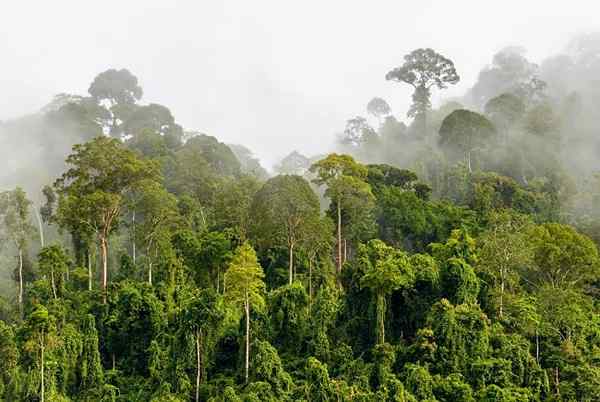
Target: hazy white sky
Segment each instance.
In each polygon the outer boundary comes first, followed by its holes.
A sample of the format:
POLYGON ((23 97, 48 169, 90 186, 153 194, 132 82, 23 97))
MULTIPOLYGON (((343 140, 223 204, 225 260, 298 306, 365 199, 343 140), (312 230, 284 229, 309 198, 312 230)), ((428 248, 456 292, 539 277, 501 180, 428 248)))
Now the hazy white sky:
POLYGON ((410 101, 410 88, 384 80, 385 73, 402 62, 402 56, 417 47, 431 47, 454 61, 462 81, 443 95, 460 94, 473 84, 480 69, 491 60, 492 55, 506 45, 521 45, 528 49, 528 57, 535 62, 562 49, 573 34, 600 30, 599 7, 593 0, 507 0, 351 1, 219 0, 168 0, 38 1, 5 1, 0 14, 0 119, 6 119, 39 109, 58 92, 85 93, 95 75, 108 68, 127 68, 137 75, 145 92, 143 101, 160 103, 169 107, 180 124, 189 129, 198 129, 229 143, 240 143, 249 147, 269 165, 295 148, 308 154, 319 152, 333 141, 334 133, 343 129, 345 119, 364 113, 365 104, 375 95, 385 98, 399 117, 403 118, 410 101))

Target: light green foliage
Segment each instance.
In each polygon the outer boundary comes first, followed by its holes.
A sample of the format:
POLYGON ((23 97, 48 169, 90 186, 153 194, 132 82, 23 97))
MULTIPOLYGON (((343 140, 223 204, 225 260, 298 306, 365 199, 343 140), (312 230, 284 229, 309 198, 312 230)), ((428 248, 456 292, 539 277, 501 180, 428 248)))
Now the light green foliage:
POLYGON ((534 227, 529 233, 530 240, 533 248, 533 264, 529 266, 525 273, 525 277, 531 285, 542 286, 546 284, 554 288, 575 287, 583 287, 586 282, 597 280, 600 276, 600 259, 597 246, 588 238, 571 227, 555 223, 549 223, 534 227))
POLYGON ((226 286, 225 297, 227 301, 235 305, 240 305, 246 302, 250 303, 252 307, 260 310, 265 307, 265 301, 264 297, 265 291, 265 285, 263 281, 264 273, 261 267, 257 262, 256 253, 248 243, 245 243, 236 250, 225 275, 226 286))

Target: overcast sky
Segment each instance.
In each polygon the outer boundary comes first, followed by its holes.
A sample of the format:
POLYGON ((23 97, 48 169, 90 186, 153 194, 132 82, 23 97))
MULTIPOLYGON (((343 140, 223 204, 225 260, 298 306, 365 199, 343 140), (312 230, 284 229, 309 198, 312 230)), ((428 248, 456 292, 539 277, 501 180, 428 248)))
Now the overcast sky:
POLYGON ((481 1, 472 0, 376 1, 195 0, 183 1, 170 0, 34 1, 4 1, 0 15, 0 120, 37 110, 59 92, 84 93, 96 74, 108 68, 128 68, 138 77, 144 90, 143 102, 155 102, 167 105, 184 128, 201 130, 228 143, 240 143, 250 147, 268 166, 295 148, 309 154, 321 152, 333 141, 334 133, 342 130, 346 119, 364 113, 365 104, 376 95, 388 100, 397 116, 404 118, 410 99, 410 88, 384 80, 385 72, 402 63, 402 56, 417 47, 431 47, 454 61, 461 78, 460 84, 445 92, 444 96, 459 95, 473 84, 480 69, 490 61, 493 54, 507 45, 523 45, 528 51, 527 56, 534 61, 561 50, 573 34, 600 30, 599 7, 591 0, 523 0, 481 1))

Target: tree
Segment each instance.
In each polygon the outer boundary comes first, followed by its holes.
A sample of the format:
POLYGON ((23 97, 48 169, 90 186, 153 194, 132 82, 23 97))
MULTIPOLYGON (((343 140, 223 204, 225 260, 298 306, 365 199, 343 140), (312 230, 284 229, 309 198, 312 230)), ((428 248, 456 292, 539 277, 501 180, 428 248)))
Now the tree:
POLYGON ((251 205, 256 193, 261 189, 261 182, 252 176, 244 175, 238 178, 228 178, 222 181, 215 194, 214 207, 214 215, 215 227, 219 230, 232 229, 241 243, 247 240, 251 225, 254 221, 251 215, 251 205))
POLYGON ((527 228, 530 223, 526 217, 512 214, 508 212, 493 212, 489 219, 489 229, 479 238, 478 263, 477 267, 484 272, 490 274, 494 281, 494 285, 499 286, 499 296, 498 315, 501 320, 504 312, 505 296, 506 291, 514 291, 519 279, 519 270, 531 263, 532 253, 531 247, 527 243, 527 228))
POLYGON ((133 152, 124 148, 118 140, 103 137, 99 137, 87 143, 73 146, 73 152, 66 161, 69 168, 54 184, 59 196, 59 202, 57 214, 59 225, 64 226, 84 225, 97 236, 100 246, 102 265, 102 283, 103 299, 105 302, 108 279, 108 239, 118 225, 122 210, 125 205, 125 196, 144 183, 160 180, 157 164, 151 161, 141 159, 133 152))
POLYGON ((370 126, 365 118, 358 115, 357 117, 347 120, 342 143, 353 147, 358 148, 372 140, 372 139, 377 137, 375 130, 370 126))
POLYGON ((38 263, 41 273, 50 278, 50 282, 54 298, 58 297, 57 287, 56 283, 58 278, 68 270, 70 262, 70 260, 64 249, 56 244, 42 248, 38 257, 38 263))
POLYGON ((267 249, 271 247, 284 246, 288 248, 289 258, 289 284, 292 284, 294 277, 294 251, 297 246, 302 244, 309 231, 313 229, 309 222, 319 219, 319 201, 309 184, 303 177, 291 175, 280 175, 268 180, 256 194, 252 202, 251 215, 255 223, 252 229, 252 237, 261 248, 267 249))
POLYGON ((269 178, 269 174, 264 167, 260 164, 260 160, 254 156, 253 152, 245 146, 237 144, 227 144, 227 145, 235 155, 239 161, 241 166, 241 172, 244 174, 249 175, 259 180, 266 180, 269 178))
POLYGON ((363 212, 369 212, 372 208, 374 198, 372 194, 369 184, 365 182, 368 171, 366 167, 358 163, 350 155, 339 155, 334 153, 312 165, 310 171, 318 176, 313 181, 319 185, 326 185, 327 187, 325 194, 331 201, 335 208, 337 221, 337 265, 338 275, 341 271, 343 262, 342 257, 342 209, 350 209, 354 207, 358 208, 363 212))
POLYGON ((149 130, 162 136, 165 140, 165 142, 170 148, 174 148, 180 145, 183 135, 183 130, 181 126, 177 124, 170 110, 166 107, 162 105, 152 103, 150 104, 136 108, 126 119, 123 123, 120 129, 123 135, 127 137, 131 136, 133 141, 145 130, 149 130))
POLYGON ((308 158, 297 151, 293 151, 288 155, 281 160, 274 168, 275 172, 282 175, 285 174, 294 175, 298 175, 302 176, 309 170, 310 166, 310 162, 309 158, 308 158))
POLYGON ((109 129, 109 133, 116 136, 119 132, 120 121, 123 122, 126 118, 135 108, 135 103, 142 97, 143 93, 141 86, 139 86, 137 77, 126 69, 109 69, 97 75, 87 91, 98 104, 106 102, 110 117, 109 129))
POLYGON ((453 112, 444 119, 439 131, 440 139, 440 144, 450 150, 456 150, 462 153, 469 172, 472 172, 472 152, 479 147, 485 145, 486 141, 492 138, 496 135, 496 130, 493 124, 483 115, 463 109, 460 109, 453 112))
POLYGON ((390 71, 386 75, 386 80, 406 83, 410 85, 415 89, 412 97, 413 103, 408 113, 408 117, 417 117, 422 119, 424 135, 427 127, 425 118, 427 110, 429 110, 431 106, 430 98, 431 94, 431 88, 435 86, 439 89, 446 89, 448 84, 455 84, 459 82, 460 78, 456 71, 453 62, 429 48, 424 49, 420 48, 413 51, 409 54, 404 56, 404 64, 390 71))
POLYGON ((525 281, 537 288, 546 285, 556 289, 563 289, 572 287, 579 288, 600 278, 600 257, 596 246, 591 239, 579 233, 572 227, 556 223, 547 223, 532 228, 528 233, 529 240, 533 249, 533 264, 528 265, 523 273, 525 281))
POLYGON ((6 235, 13 244, 17 252, 17 270, 18 286, 17 301, 19 308, 22 308, 24 283, 23 274, 23 265, 24 255, 27 245, 27 241, 30 237, 34 227, 29 223, 29 209, 32 203, 27 199, 26 194, 19 186, 12 191, 8 191, 0 194, 0 222, 4 229, 6 235))
POLYGON ((46 364, 45 360, 46 354, 46 349, 48 345, 49 337, 49 331, 51 330, 52 322, 52 318, 49 314, 47 308, 37 303, 27 319, 27 323, 32 337, 28 341, 32 350, 39 351, 40 385, 39 397, 41 402, 45 402, 45 370, 46 364))
POLYGON ((184 325, 193 333, 196 350, 196 376, 195 401, 197 402, 201 399, 199 393, 200 387, 206 376, 206 365, 207 339, 219 326, 224 317, 220 299, 218 293, 210 289, 203 289, 188 302, 183 313, 184 325))
POLYGON ((140 184, 138 188, 140 193, 139 198, 132 204, 133 213, 139 217, 139 220, 133 229, 134 233, 133 243, 139 238, 145 250, 148 269, 148 283, 152 286, 153 276, 152 266, 160 251, 170 247, 170 242, 171 234, 178 225, 179 221, 176 199, 173 195, 167 192, 161 184, 155 181, 149 180, 140 184))
POLYGON ((517 96, 510 93, 504 93, 489 100, 485 105, 485 115, 489 118, 502 134, 504 141, 507 142, 509 129, 519 123, 526 111, 526 104, 517 96))
POLYGON ((402 287, 406 287, 414 282, 414 274, 410 265, 408 257, 405 253, 385 245, 381 240, 372 240, 365 245, 360 245, 357 257, 357 263, 364 265, 363 269, 366 273, 360 280, 361 287, 365 287, 371 289, 375 295, 377 308, 377 326, 378 330, 377 343, 381 344, 385 343, 385 331, 386 299, 393 291, 402 287))
POLYGON ((258 263, 255 251, 248 243, 245 243, 237 249, 225 275, 225 280, 227 284, 225 291, 225 299, 234 305, 243 307, 245 318, 245 382, 248 383, 249 369, 250 339, 250 315, 251 307, 260 310, 264 308, 265 302, 264 298, 265 286, 263 279, 264 275, 262 268, 258 263))
POLYGON ((367 112, 377 118, 381 124, 382 119, 386 117, 391 114, 391 109, 388 103, 384 99, 377 97, 372 98, 367 105, 367 112))

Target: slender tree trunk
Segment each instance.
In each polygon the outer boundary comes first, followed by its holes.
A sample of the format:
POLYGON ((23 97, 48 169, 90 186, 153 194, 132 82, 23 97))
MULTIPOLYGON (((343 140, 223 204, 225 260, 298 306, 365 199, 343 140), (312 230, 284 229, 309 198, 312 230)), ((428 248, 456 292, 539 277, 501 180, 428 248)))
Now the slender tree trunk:
POLYGON ((470 173, 472 173, 471 156, 471 150, 467 151, 467 155, 466 155, 468 171, 470 173))
POLYGON ((152 284, 152 262, 149 262, 148 267, 148 281, 151 286, 152 284))
POLYGON ((503 299, 505 288, 505 275, 504 270, 501 266, 500 271, 501 277, 500 296, 499 310, 499 314, 500 320, 503 316, 503 299))
POLYGON ((54 299, 57 299, 57 293, 55 283, 54 271, 52 268, 50 273, 51 281, 51 285, 53 293, 54 299))
POLYGON ((294 276, 293 265, 293 261, 294 243, 292 242, 290 243, 289 252, 289 284, 291 285, 293 282, 294 276))
POLYGON ((196 379, 196 383, 195 402, 199 402, 199 389, 201 381, 202 362, 201 351, 201 332, 199 329, 196 333, 196 354, 197 364, 196 379))
POLYGON ((347 260, 347 239, 344 239, 343 242, 344 245, 343 250, 343 262, 345 263, 347 260))
POLYGON ((93 276, 92 269, 92 263, 91 254, 88 246, 87 256, 88 274, 88 290, 91 291, 92 291, 93 276))
POLYGON ((312 257, 309 257, 308 261, 309 267, 309 312, 312 306, 312 295, 313 291, 312 286, 312 257))
POLYGON ((337 206, 337 232, 338 254, 338 265, 337 263, 338 274, 341 273, 342 263, 342 249, 341 226, 341 201, 338 195, 337 206))
POLYGON ((19 266, 18 272, 19 280, 18 297, 17 301, 20 308, 22 311, 23 297, 23 252, 21 247, 20 246, 18 250, 19 266))
POLYGON ((560 383, 559 374, 559 368, 557 367, 555 367, 555 378, 556 394, 559 400, 560 400, 560 394, 559 381, 560 383))
POLYGON ((245 307, 246 325, 245 349, 245 383, 248 384, 249 374, 249 364, 250 342, 250 304, 247 292, 246 294, 246 298, 244 306, 245 307))
POLYGON ((102 236, 100 240, 101 246, 102 273, 102 283, 103 303, 106 304, 107 300, 107 282, 108 276, 107 278, 108 272, 107 274, 108 268, 108 248, 106 236, 102 236))
POLYGON ((377 300, 378 328, 379 335, 378 343, 382 345, 385 341, 385 328, 384 324, 385 314, 385 297, 382 293, 377 296, 377 300))
POLYGON ((45 246, 44 232, 43 228, 43 224, 37 208, 34 206, 33 210, 38 224, 39 235, 40 239, 40 244, 42 248, 45 246))
POLYGON ((535 333, 536 340, 536 360, 539 366, 540 361, 539 352, 540 352, 539 343, 539 335, 537 327, 536 330, 536 335, 535 333))
POLYGON ((45 359, 44 340, 44 331, 42 328, 40 337, 41 359, 41 386, 40 401, 43 402, 45 401, 45 377, 44 379, 45 373, 44 374, 45 369, 45 364, 44 357, 45 359))
POLYGON ((132 258, 133 264, 135 267, 136 261, 136 235, 135 237, 136 231, 136 215, 135 208, 132 212, 132 232, 133 232, 131 237, 132 247, 132 258))

